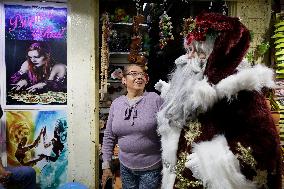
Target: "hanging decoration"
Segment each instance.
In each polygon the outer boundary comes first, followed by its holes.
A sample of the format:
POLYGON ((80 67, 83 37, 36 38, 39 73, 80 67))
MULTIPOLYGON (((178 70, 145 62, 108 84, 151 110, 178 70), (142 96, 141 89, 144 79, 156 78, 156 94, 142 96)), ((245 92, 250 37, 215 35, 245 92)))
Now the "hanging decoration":
POLYGON ((185 39, 190 32, 192 32, 195 27, 195 20, 191 17, 189 18, 183 18, 184 23, 183 24, 183 28, 181 33, 179 34, 182 35, 185 39))
POLYGON ((138 15, 133 17, 133 26, 132 24, 133 30, 133 35, 131 39, 132 39, 130 46, 130 53, 128 57, 128 61, 131 63, 136 64, 141 64, 146 66, 147 60, 145 56, 141 53, 142 45, 142 36, 140 31, 141 27, 141 25, 144 21, 144 16, 142 15, 138 15))
MULTIPOLYGON (((167 11, 164 11, 162 15, 160 17, 159 27, 160 31, 159 34, 160 38, 159 43, 160 49, 162 49, 167 45, 168 41, 173 40, 174 40, 174 37, 172 33, 172 26, 171 17, 169 17, 166 12, 167 11)), ((163 5, 163 9, 165 10, 166 3, 166 0, 164 0, 163 5)))
POLYGON ((207 9, 211 12, 215 12, 220 13, 224 15, 228 15, 228 6, 226 2, 226 1, 219 0, 215 0, 213 4, 213 1, 210 1, 209 8, 207 9))
POLYGON ((209 11, 212 11, 213 7, 213 2, 211 0, 210 3, 208 10, 209 8, 209 11))
POLYGON ((224 15, 228 15, 228 7, 226 1, 224 1, 224 4, 222 6, 222 14, 224 15))
POLYGON ((142 8, 141 7, 140 0, 133 0, 135 3, 136 8, 137 12, 137 16, 135 16, 133 17, 133 21, 132 28, 133 32, 131 40, 130 49, 130 54, 128 55, 128 59, 129 63, 133 64, 137 64, 144 65, 147 70, 147 60, 145 56, 141 53, 142 49, 142 40, 141 27, 144 22, 145 19, 141 12, 142 8))
POLYGON ((132 0, 135 2, 136 12, 137 10, 137 15, 142 14, 141 11, 141 7, 140 0, 132 0))
POLYGON ((105 13, 102 17, 102 35, 101 54, 101 71, 100 75, 101 79, 100 88, 100 100, 103 100, 104 98, 104 94, 108 93, 107 92, 108 82, 107 80, 108 76, 109 58, 109 48, 108 44, 110 36, 110 26, 108 13, 105 13))

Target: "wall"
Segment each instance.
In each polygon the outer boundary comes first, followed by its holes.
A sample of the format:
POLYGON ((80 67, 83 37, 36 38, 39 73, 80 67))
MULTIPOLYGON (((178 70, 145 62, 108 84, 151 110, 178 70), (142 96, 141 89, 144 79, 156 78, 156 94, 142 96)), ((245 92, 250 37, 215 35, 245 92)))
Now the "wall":
POLYGON ((241 1, 237 3, 237 16, 241 18, 242 22, 243 23, 247 26, 249 30, 253 31, 254 35, 254 39, 252 43, 253 48, 254 47, 258 44, 264 39, 271 36, 267 35, 270 34, 270 30, 271 24, 270 26, 271 16, 271 0, 255 0, 253 1, 241 1))
MULTIPOLYGON (((265 41, 269 42, 270 40, 272 23, 273 24, 271 19, 272 11, 271 6, 272 8, 272 1, 270 0, 251 0, 249 1, 239 0, 237 1, 233 1, 229 2, 230 6, 229 13, 231 16, 235 16, 240 18, 242 23, 250 30, 252 31, 254 35, 253 40, 251 43, 250 51, 251 50, 253 49, 262 42, 265 41)), ((268 54, 264 58, 264 59, 259 58, 256 63, 259 63, 264 62, 265 64, 270 65, 268 54)))
POLYGON ((96 184, 98 172, 98 155, 97 151, 98 143, 98 111, 98 90, 98 52, 98 0, 84 0, 84 2, 77 0, 70 0, 68 3, 69 12, 68 21, 68 76, 68 105, 69 135, 68 142, 70 151, 69 158, 69 163, 68 178, 70 182, 74 180, 85 184, 90 188, 98 188, 98 181, 96 184))

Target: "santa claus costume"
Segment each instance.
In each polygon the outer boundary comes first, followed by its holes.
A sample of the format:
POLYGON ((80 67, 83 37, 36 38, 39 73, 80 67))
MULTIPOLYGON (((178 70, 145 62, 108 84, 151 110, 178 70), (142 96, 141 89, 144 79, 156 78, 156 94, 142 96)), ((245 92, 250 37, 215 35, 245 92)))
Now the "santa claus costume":
POLYGON ((156 89, 160 90, 165 101, 158 115, 158 131, 161 136, 163 164, 163 172, 162 189, 168 189, 177 188, 181 189, 192 188, 225 189, 254 189, 258 188, 281 189, 281 163, 280 140, 261 89, 275 87, 273 70, 262 65, 250 66, 240 66, 244 64, 243 58, 249 47, 250 39, 249 31, 237 18, 229 17, 215 13, 202 13, 195 18, 195 27, 185 40, 185 46, 191 50, 191 55, 183 55, 175 61, 177 67, 168 83, 161 81, 156 84, 156 89), (204 64, 197 55, 201 51, 207 54, 207 60, 204 64))

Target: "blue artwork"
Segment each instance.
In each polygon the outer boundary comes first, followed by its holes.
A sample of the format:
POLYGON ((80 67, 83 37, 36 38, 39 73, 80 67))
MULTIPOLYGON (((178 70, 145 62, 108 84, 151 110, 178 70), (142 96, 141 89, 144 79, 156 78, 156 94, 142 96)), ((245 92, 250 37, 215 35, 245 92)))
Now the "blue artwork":
POLYGON ((42 132, 46 133, 43 138, 43 146, 42 151, 38 150, 36 153, 40 156, 44 156, 46 163, 42 165, 42 166, 39 178, 41 187, 43 189, 55 189, 67 180, 67 171, 68 159, 67 154, 68 156, 67 143, 67 123, 66 116, 65 112, 61 111, 40 111, 37 117, 36 124, 36 128, 35 132, 38 133, 42 132), (45 149, 49 148, 49 150, 45 149), (41 153, 44 152, 45 154, 41 153))
POLYGON ((62 185, 67 181, 68 152, 67 139, 67 120, 66 111, 60 110, 54 111, 9 111, 6 113, 7 117, 6 126, 7 124, 7 132, 9 139, 7 146, 8 160, 9 165, 14 166, 22 165, 33 166, 37 174, 37 180, 39 183, 41 189, 56 189, 62 185), (25 143, 21 142, 25 139, 25 143), (19 145, 20 143, 25 145, 19 145))
POLYGON ((66 40, 67 34, 66 28, 67 26, 67 8, 61 8, 45 7, 33 6, 11 5, 4 5, 5 11, 5 37, 10 39, 21 40, 25 40, 46 41, 51 39, 55 39, 59 40, 61 39, 66 40))

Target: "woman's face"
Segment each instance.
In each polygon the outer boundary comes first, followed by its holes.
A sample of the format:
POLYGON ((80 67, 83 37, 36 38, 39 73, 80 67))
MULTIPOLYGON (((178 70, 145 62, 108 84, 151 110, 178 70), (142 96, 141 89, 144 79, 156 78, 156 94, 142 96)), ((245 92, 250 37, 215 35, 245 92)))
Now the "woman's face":
POLYGON ((135 66, 130 66, 127 71, 126 76, 123 77, 122 80, 123 83, 126 87, 129 92, 129 90, 140 91, 144 91, 146 83, 148 82, 148 77, 146 73, 145 73, 141 67, 137 66, 133 65, 135 66))
POLYGON ((31 61, 33 65, 37 67, 42 67, 40 66, 44 65, 44 58, 45 60, 44 56, 40 56, 39 52, 36 50, 32 50, 28 52, 28 57, 30 61, 31 61))

